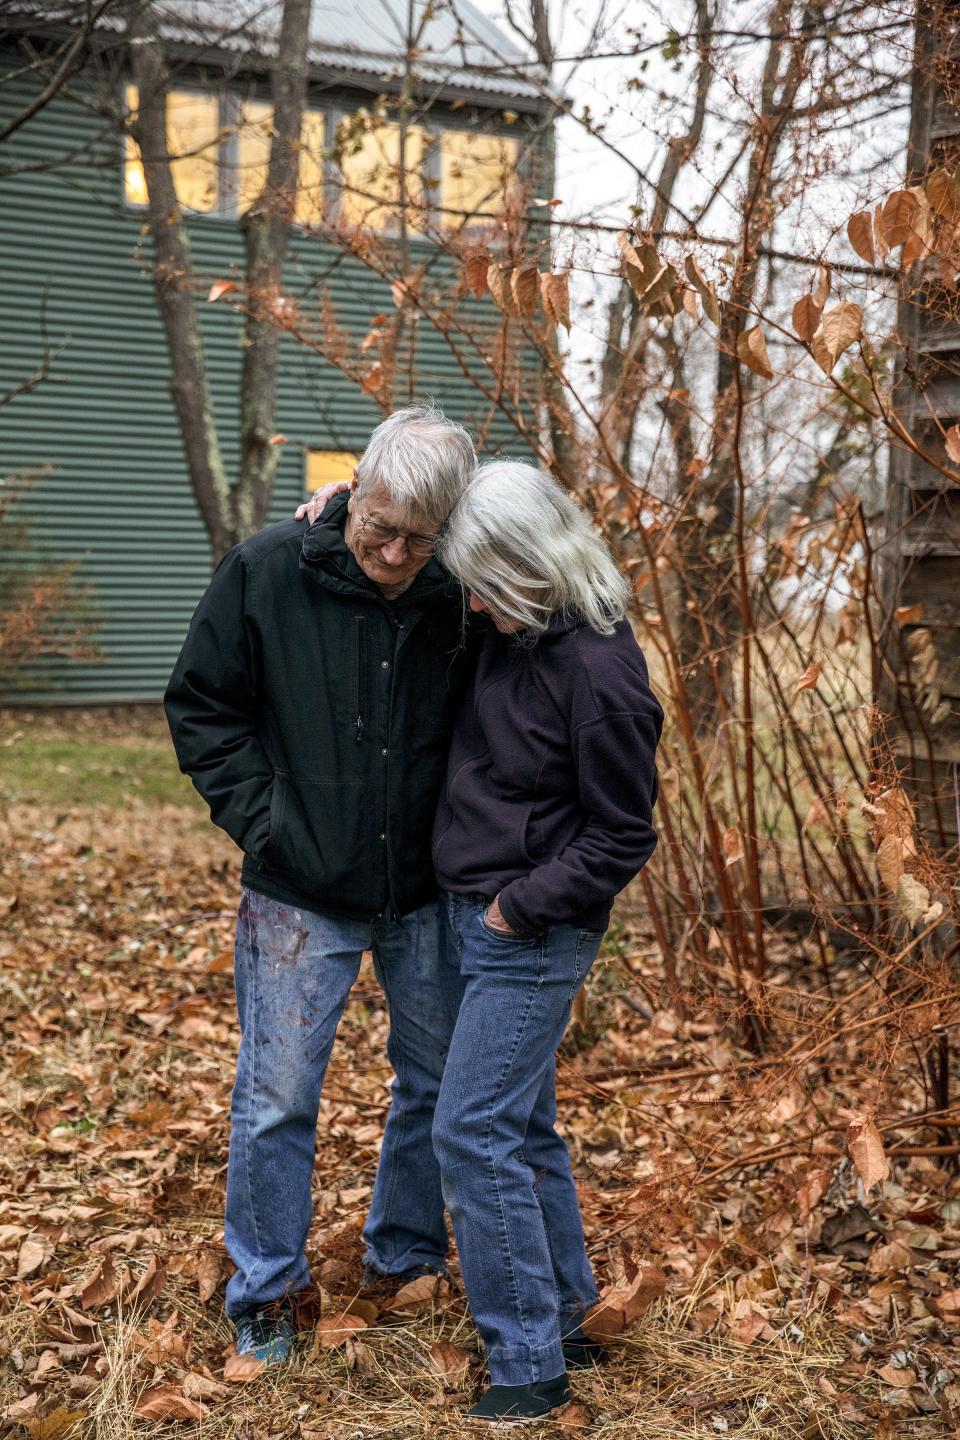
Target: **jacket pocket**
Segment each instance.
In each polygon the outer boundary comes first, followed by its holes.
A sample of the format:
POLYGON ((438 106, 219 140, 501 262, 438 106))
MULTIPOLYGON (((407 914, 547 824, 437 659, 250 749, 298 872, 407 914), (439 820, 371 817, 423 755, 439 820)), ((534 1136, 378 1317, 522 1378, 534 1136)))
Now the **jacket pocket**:
POLYGON ((369 884, 370 856, 367 809, 361 802, 361 780, 331 781, 302 780, 288 774, 277 774, 271 801, 271 825, 267 859, 271 867, 294 888, 335 908, 361 908, 369 884))
POLYGON ((269 862, 272 856, 275 837, 279 834, 282 823, 285 800, 284 776, 276 772, 271 786, 270 801, 269 822, 267 839, 262 852, 262 857, 269 862))

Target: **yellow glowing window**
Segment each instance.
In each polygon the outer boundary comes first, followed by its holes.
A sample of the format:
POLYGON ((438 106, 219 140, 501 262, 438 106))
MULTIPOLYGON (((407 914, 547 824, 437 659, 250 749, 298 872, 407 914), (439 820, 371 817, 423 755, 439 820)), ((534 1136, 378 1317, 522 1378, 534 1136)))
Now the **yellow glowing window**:
POLYGON ((245 101, 240 106, 237 139, 237 205, 240 213, 244 213, 263 190, 267 177, 272 134, 273 108, 268 102, 245 101))
POLYGON ((502 212, 506 198, 516 178, 518 149, 516 141, 511 138, 449 129, 442 134, 440 170, 440 203, 444 213, 443 218, 444 224, 457 228, 465 224, 482 223, 484 219, 502 212))
POLYGON ((311 493, 325 484, 344 481, 350 484, 359 456, 350 452, 338 452, 319 450, 308 450, 306 460, 306 489, 311 493))
MULTIPOLYGON (((168 150, 171 158, 171 169, 178 202, 192 211, 209 212, 216 207, 218 196, 218 163, 220 122, 218 97, 183 91, 173 91, 168 94, 166 121, 168 150)), ((147 189, 138 147, 131 136, 126 139, 125 168, 125 198, 130 205, 147 204, 147 189)), ((129 84, 126 88, 126 106, 134 117, 138 106, 138 92, 135 86, 129 84)))
MULTIPOLYGON (((340 219, 346 223, 380 230, 399 224, 400 188, 400 126, 395 122, 372 125, 347 143, 341 161, 342 187, 340 201, 340 219)), ((411 126, 406 130, 405 163, 407 212, 407 224, 420 227, 423 202, 422 165, 424 150, 424 133, 419 127, 411 126)))
MULTIPOLYGON (((261 192, 267 179, 273 122, 273 108, 268 102, 246 101, 241 105, 237 138, 237 202, 239 213, 244 213, 261 192)), ((304 114, 302 123, 298 191, 295 213, 296 220, 302 224, 316 223, 322 216, 323 200, 324 112, 309 111, 304 114)))
POLYGON ((325 147, 325 114, 320 111, 307 111, 303 116, 299 170, 299 184, 295 217, 300 224, 308 225, 319 222, 323 213, 323 198, 325 147))

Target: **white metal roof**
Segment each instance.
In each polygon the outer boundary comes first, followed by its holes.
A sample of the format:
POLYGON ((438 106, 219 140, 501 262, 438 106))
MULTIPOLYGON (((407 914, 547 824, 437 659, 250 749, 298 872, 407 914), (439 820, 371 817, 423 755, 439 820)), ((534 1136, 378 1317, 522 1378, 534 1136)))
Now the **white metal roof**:
MULTIPOLYGON (((476 93, 478 103, 491 104, 496 98, 518 101, 524 110, 551 94, 518 44, 468 0, 313 0, 310 33, 310 61, 316 67, 395 86, 402 79, 409 10, 419 37, 414 69, 419 84, 459 93, 476 93)), ((284 0, 152 0, 166 40, 184 45, 218 49, 270 61, 275 54, 284 0)), ((46 22, 82 20, 85 6, 73 0, 0 0, 0 9, 24 18, 34 15, 46 22)), ((125 27, 120 7, 108 9, 98 24, 117 32, 125 27)))

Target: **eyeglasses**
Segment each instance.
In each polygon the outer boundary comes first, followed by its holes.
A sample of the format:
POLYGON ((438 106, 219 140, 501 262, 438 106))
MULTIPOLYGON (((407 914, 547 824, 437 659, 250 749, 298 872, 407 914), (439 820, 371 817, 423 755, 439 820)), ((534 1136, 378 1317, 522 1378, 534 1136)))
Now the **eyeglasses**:
POLYGON ((360 515, 360 528, 364 531, 368 543, 376 547, 382 547, 399 538, 404 540, 411 555, 426 557, 433 554, 439 535, 425 535, 414 532, 407 532, 370 520, 361 510, 360 515))

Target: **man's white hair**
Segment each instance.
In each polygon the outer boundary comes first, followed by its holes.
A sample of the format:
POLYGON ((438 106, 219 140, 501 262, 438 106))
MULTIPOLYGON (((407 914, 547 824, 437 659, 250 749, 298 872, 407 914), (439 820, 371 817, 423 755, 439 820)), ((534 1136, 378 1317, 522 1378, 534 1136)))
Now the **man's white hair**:
POLYGON ((375 428, 357 466, 355 492, 361 498, 379 490, 386 493, 398 511, 401 524, 429 525, 432 530, 440 527, 474 475, 477 461, 472 440, 463 426, 449 419, 436 407, 412 404, 395 412, 375 428))
POLYGON ((611 634, 615 622, 623 618, 630 591, 607 546, 584 513, 550 475, 522 462, 493 461, 483 464, 451 514, 438 548, 439 557, 448 570, 502 618, 518 621, 526 631, 542 632, 555 612, 579 615, 598 633, 611 634))

